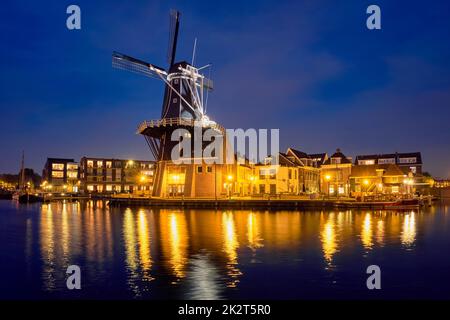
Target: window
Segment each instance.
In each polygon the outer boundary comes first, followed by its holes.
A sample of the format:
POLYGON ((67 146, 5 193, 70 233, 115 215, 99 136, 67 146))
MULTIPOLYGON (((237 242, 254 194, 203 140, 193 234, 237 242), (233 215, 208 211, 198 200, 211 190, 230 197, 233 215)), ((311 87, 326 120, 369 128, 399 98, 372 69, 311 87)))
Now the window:
POLYGON ((106 168, 112 168, 112 161, 106 161, 106 168))
POLYGON ((395 164, 395 158, 381 158, 378 160, 378 164, 395 164))
POLYGON ((106 185, 106 191, 111 192, 112 190, 112 185, 106 185))
POLYGON ((78 177, 78 173, 75 171, 68 171, 67 174, 68 178, 76 179, 78 177))
POLYGON ((417 161, 416 157, 410 157, 408 158, 400 158, 399 161, 401 163, 416 163, 417 161))
POLYGON ((410 167, 410 171, 414 174, 418 173, 417 172, 417 168, 415 167, 410 167))
POLYGON ((52 177, 55 178, 63 178, 64 176, 64 172, 62 171, 52 171, 52 177))
POLYGON ((345 192, 345 190, 343 186, 339 186, 338 189, 338 193, 340 194, 344 194, 345 192))
POLYGON ((78 165, 76 164, 67 164, 67 170, 76 171, 78 170, 78 165))
POLYGON ((87 163, 87 167, 89 168, 93 168, 93 160, 88 160, 87 163))
POLYGON ((98 168, 102 168, 103 166, 103 161, 97 161, 97 166, 98 168))
POLYGON ((339 158, 331 158, 331 164, 340 164, 341 163, 341 159, 339 158))
POLYGON ((202 166, 197 166, 197 173, 202 173, 203 169, 202 166))
POLYGON ((94 186, 92 185, 88 185, 87 188, 87 190, 92 192, 93 190, 94 192, 94 186))
POLYGON ((207 166, 207 171, 208 173, 212 173, 212 166, 207 166))
POLYGON ((55 170, 64 170, 64 164, 60 163, 53 163, 52 165, 52 169, 55 170))
POLYGON ((375 160, 373 159, 369 160, 359 160, 358 163, 360 165, 373 165, 375 164, 375 160))

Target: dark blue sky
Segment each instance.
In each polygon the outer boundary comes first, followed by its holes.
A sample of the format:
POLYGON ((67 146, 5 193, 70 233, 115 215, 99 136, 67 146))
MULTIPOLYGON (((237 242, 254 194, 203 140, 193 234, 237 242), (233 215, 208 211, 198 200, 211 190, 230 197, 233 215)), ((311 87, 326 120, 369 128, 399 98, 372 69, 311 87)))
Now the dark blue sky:
POLYGON ((331 153, 339 146, 348 157, 358 154, 421 151, 426 169, 437 176, 450 177, 450 1, 149 1, 7 1, 0 5, 0 101, 1 113, 0 172, 18 172, 22 148, 26 153, 26 165, 40 172, 47 157, 73 157, 90 156, 147 159, 150 153, 143 138, 135 134, 136 127, 142 120, 159 118, 163 88, 162 82, 111 68, 111 53, 114 49, 164 67, 168 40, 168 12, 173 6, 182 12, 179 48, 177 58, 190 60, 194 38, 198 37, 197 64, 213 63, 212 76, 217 88, 209 98, 208 115, 228 128, 280 128, 282 148, 292 146, 310 153, 323 152, 331 153), (365 27, 366 7, 376 3, 382 8, 382 31, 370 31, 365 27), (78 4, 82 11, 82 31, 66 30, 66 9, 69 4, 78 4))

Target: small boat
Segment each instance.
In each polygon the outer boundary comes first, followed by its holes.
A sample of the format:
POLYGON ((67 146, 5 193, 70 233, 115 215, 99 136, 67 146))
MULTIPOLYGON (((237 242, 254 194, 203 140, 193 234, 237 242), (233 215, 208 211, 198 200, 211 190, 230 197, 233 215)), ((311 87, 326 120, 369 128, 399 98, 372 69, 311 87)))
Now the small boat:
POLYGON ((406 210, 411 209, 416 209, 420 207, 420 203, 419 199, 415 199, 401 199, 394 202, 390 203, 386 205, 387 208, 404 209, 406 210))
POLYGON ((45 199, 41 196, 37 194, 25 193, 19 192, 17 192, 13 194, 12 198, 20 203, 30 203, 43 202, 44 200, 45 199))

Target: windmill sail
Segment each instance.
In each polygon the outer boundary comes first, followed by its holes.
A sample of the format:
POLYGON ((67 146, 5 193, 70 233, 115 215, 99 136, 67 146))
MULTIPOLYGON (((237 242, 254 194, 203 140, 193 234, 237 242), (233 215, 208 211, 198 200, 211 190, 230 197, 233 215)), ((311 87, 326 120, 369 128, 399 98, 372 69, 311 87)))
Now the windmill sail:
POLYGON ((175 60, 176 51, 178 38, 179 26, 180 12, 179 12, 175 10, 171 10, 170 15, 170 30, 168 48, 167 57, 167 61, 169 65, 169 69, 174 64, 175 60))
POLYGON ((152 77, 160 79, 160 75, 167 75, 167 72, 162 68, 146 62, 117 52, 113 52, 112 59, 112 66, 119 69, 130 71, 135 73, 144 75, 148 77, 152 77))

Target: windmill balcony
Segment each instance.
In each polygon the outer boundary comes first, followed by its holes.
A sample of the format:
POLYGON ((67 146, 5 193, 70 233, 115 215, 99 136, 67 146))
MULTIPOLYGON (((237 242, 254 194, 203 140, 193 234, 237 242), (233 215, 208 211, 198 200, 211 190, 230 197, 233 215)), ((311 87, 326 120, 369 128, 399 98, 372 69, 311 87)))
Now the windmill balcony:
MULTIPOLYGON (((173 126, 180 127, 193 127, 200 121, 189 118, 163 118, 165 119, 153 120, 147 120, 142 122, 138 127, 137 134, 144 134, 149 129, 154 129, 173 126)), ((226 129, 222 126, 212 121, 208 121, 208 122, 201 125, 205 128, 210 128, 218 130, 224 134, 226 129)))

